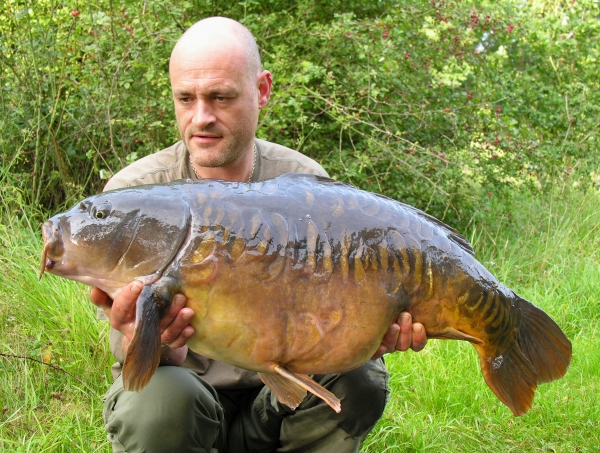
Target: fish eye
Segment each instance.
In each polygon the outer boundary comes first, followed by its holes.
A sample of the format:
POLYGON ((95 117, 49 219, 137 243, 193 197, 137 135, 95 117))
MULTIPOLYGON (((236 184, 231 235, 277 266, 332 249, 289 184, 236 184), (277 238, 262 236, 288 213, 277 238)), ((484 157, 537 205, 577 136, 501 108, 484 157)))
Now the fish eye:
POLYGON ((110 214, 112 210, 112 205, 108 202, 103 202, 98 205, 99 206, 94 206, 92 209, 91 214, 95 219, 102 220, 108 217, 110 214))

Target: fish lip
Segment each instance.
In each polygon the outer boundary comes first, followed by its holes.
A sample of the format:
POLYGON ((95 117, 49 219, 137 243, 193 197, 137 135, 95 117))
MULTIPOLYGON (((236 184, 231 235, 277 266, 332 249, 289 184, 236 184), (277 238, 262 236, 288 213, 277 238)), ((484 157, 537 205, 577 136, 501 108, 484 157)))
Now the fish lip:
POLYGON ((43 276, 46 269, 46 262, 48 250, 48 244, 45 244, 42 252, 41 259, 40 267, 39 280, 41 280, 43 276))
POLYGON ((44 244, 41 256, 39 280, 41 280, 46 270, 50 271, 55 268, 59 257, 55 256, 56 252, 61 252, 63 248, 62 245, 62 241, 60 235, 60 227, 54 229, 54 223, 50 220, 43 224, 42 229, 42 236, 44 244))
POLYGON ((41 280, 43 276, 46 269, 46 262, 49 249, 50 245, 48 239, 51 235, 51 223, 48 221, 42 225, 42 237, 44 245, 43 250, 41 256, 40 267, 39 280, 41 280))

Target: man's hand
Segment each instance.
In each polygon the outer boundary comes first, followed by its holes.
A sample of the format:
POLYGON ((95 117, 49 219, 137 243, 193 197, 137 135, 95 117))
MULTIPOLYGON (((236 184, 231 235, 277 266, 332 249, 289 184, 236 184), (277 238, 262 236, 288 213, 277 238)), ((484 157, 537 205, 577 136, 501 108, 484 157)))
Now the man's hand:
MULTIPOLYGON (((92 288, 90 295, 91 301, 103 310, 109 319, 112 327, 123 334, 128 344, 131 340, 134 332, 136 305, 137 299, 144 285, 139 281, 135 281, 125 287, 114 301, 105 293, 97 288, 92 288)), ((185 307, 186 299, 183 294, 176 294, 167 313, 160 322, 161 334, 161 343, 167 344, 173 349, 182 348, 194 332, 194 328, 188 324, 194 313, 192 309, 185 307)))
POLYGON ((411 349, 417 352, 423 349, 427 342, 426 332, 424 326, 420 323, 412 323, 412 316, 407 311, 400 314, 397 323, 391 324, 382 341, 382 343, 372 358, 372 360, 377 359, 387 353, 398 351, 405 351, 411 349))

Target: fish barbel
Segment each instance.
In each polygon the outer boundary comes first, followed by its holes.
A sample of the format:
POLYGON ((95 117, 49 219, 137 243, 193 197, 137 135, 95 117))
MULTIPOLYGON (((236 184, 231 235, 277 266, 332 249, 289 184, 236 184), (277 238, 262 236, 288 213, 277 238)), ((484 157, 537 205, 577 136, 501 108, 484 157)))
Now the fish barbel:
POLYGON ((243 183, 214 180, 186 181, 113 190, 86 199, 70 210, 47 221, 43 226, 44 246, 40 273, 48 272, 98 287, 114 299, 129 282, 138 279, 145 285, 137 301, 136 327, 123 370, 125 389, 141 390, 151 378, 160 360, 160 319, 167 311, 174 293, 183 292, 195 314, 190 323, 196 331, 187 343, 190 349, 207 357, 257 372, 282 403, 295 408, 309 391, 325 400, 336 412, 340 410, 339 400, 307 375, 348 371, 367 362, 378 348, 387 329, 403 310, 426 327, 428 338, 465 340, 473 344, 479 354, 482 373, 490 389, 518 416, 530 409, 537 385, 564 376, 571 359, 571 343, 549 316, 498 281, 476 260, 470 243, 451 227, 411 206, 326 178, 311 175, 289 174, 261 182, 243 183))

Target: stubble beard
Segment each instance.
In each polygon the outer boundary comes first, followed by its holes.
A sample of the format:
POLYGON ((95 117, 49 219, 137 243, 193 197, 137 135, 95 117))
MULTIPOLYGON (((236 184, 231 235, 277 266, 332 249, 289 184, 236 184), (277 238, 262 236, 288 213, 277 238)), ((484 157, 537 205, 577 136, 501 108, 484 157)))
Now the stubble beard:
MULTIPOLYGON (((194 164, 203 167, 213 168, 222 166, 234 161, 240 157, 244 153, 244 148, 239 140, 228 140, 228 143, 220 143, 216 146, 212 145, 193 144, 192 137, 199 132, 198 131, 186 135, 185 143, 194 164)), ((226 137, 220 140, 227 140, 226 137)))
MULTIPOLYGON (((203 147, 191 147, 186 144, 192 160, 197 166, 211 168, 220 167, 236 160, 243 154, 243 150, 239 150, 238 147, 233 144, 228 145, 225 149, 205 152, 203 147)), ((205 147, 208 149, 211 147, 205 147)))
POLYGON ((235 161, 244 155, 248 148, 254 141, 256 126, 246 119, 242 124, 238 124, 233 130, 231 128, 225 133, 219 126, 213 127, 209 126, 202 129, 192 129, 181 135, 185 137, 184 141, 190 154, 192 160, 197 166, 211 168, 220 167, 235 161), (204 145, 193 142, 193 136, 203 134, 214 134, 221 137, 221 143, 214 145, 204 145))

